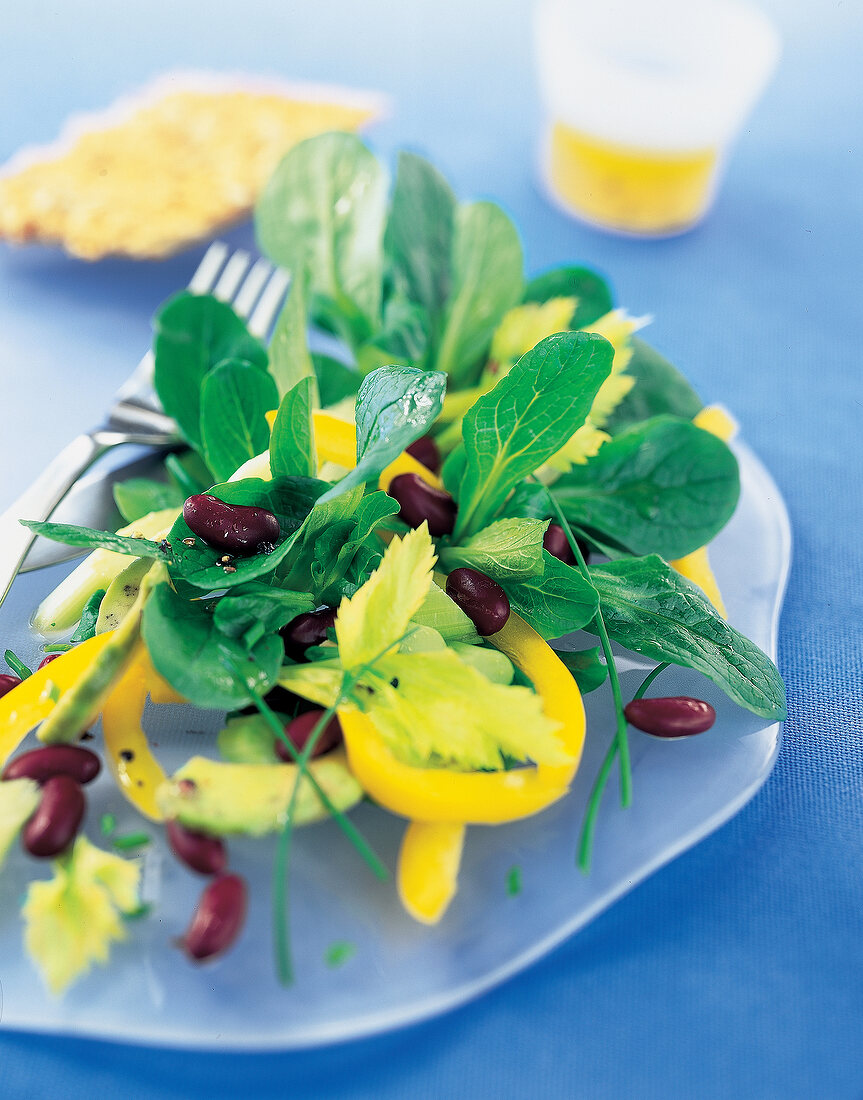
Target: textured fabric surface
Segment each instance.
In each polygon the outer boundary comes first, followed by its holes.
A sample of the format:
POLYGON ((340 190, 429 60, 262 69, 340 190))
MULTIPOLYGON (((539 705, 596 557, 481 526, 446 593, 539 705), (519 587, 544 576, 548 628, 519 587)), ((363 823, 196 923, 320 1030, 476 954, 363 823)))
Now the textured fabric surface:
MULTIPOLYGON (((780 663, 789 687, 790 714, 778 763, 766 786, 731 823, 655 876, 530 971, 456 1013, 397 1034, 323 1051, 281 1055, 200 1055, 0 1032, 0 1094, 4 1097, 363 1097, 428 1099, 442 1097, 859 1097, 863 1088, 863 813, 861 806, 861 651, 863 604, 859 543, 863 510, 863 386, 860 369, 863 89, 860 73, 863 26, 858 5, 772 0, 785 43, 782 67, 734 152, 716 208, 701 229, 675 240, 647 244, 603 236, 567 220, 540 198, 533 176, 538 114, 528 43, 529 5, 478 2, 285 4, 150 0, 119 5, 77 2, 62 6, 36 2, 5 13, 0 50, 0 160, 24 142, 50 139, 68 110, 95 107, 158 71, 180 64, 267 71, 379 88, 394 95, 394 112, 372 137, 385 155, 404 143, 432 155, 462 195, 487 195, 505 203, 520 224, 531 268, 580 259, 610 274, 622 304, 656 316, 648 337, 686 371, 706 399, 727 403, 780 486, 790 509, 796 557, 781 627, 780 663)), ((66 438, 88 425, 147 341, 149 312, 187 276, 189 257, 157 266, 109 263, 88 269, 47 252, 0 252, 0 372, 5 416, 0 442, 0 510, 66 438)))

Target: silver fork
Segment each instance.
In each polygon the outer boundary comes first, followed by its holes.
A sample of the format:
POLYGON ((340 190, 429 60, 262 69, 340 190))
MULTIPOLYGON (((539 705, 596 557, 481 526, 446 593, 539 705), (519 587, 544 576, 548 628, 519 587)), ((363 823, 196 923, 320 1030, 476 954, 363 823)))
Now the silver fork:
MULTIPOLYGON (((106 452, 122 444, 134 444, 167 450, 181 442, 176 423, 162 409, 153 385, 154 361, 152 352, 148 352, 118 391, 102 425, 76 438, 61 452, 26 490, 0 517, 0 605, 4 600, 36 536, 18 523, 19 519, 46 520, 84 472, 106 452)), ((255 335, 266 337, 282 302, 289 282, 286 273, 261 258, 252 264, 250 254, 239 249, 229 256, 228 246, 216 241, 207 251, 188 285, 188 290, 198 294, 210 293, 233 306, 255 335)))

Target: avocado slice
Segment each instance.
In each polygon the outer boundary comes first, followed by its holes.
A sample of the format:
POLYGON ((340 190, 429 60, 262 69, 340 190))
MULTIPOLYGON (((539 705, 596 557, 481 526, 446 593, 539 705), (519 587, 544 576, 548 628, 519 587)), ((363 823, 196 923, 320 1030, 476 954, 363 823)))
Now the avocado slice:
MULTIPOLYGON (((224 763, 201 757, 193 757, 169 780, 158 789, 156 795, 157 804, 167 819, 175 819, 188 828, 219 836, 240 835, 259 836, 282 829, 298 775, 298 766, 289 763, 269 764, 224 763)), ((336 808, 344 812, 361 801, 364 792, 348 768, 346 755, 341 749, 308 762, 308 768, 336 808)), ((308 779, 302 779, 295 802, 294 825, 307 824, 327 818, 329 814, 308 779)))
POLYGON ((225 727, 218 734, 217 743, 220 754, 227 762, 241 764, 275 764, 280 762, 275 750, 275 735, 266 720, 258 714, 236 716, 228 719, 225 727))
POLYGON ((98 634, 117 629, 132 609, 138 596, 141 584, 145 575, 153 567, 154 561, 149 558, 135 558, 115 578, 108 587, 100 605, 95 631, 98 634))

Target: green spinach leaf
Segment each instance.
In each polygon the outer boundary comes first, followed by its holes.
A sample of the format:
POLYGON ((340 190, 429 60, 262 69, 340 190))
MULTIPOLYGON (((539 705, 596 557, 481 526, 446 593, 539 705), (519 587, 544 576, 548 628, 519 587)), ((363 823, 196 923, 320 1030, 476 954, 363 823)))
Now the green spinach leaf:
POLYGON ((452 260, 456 199, 443 176, 425 159, 409 152, 402 152, 399 157, 396 180, 384 243, 396 287, 423 309, 429 320, 430 332, 433 342, 437 340, 452 281, 452 260))
POLYGON ((409 367, 390 366, 378 369, 367 376, 361 384, 356 405, 357 447, 357 466, 320 498, 322 502, 331 500, 352 488, 378 476, 408 445, 424 434, 440 413, 446 386, 446 377, 440 373, 409 367))
POLYGON ((147 539, 124 536, 91 528, 60 523, 20 520, 21 524, 41 536, 67 545, 92 549, 103 549, 136 557, 165 558, 167 547, 163 550, 162 545, 147 539))
POLYGON ((355 396, 363 379, 359 372, 349 367, 342 362, 326 354, 312 353, 312 360, 317 380, 321 407, 326 408, 337 404, 345 398, 355 396))
POLYGON ((152 512, 174 507, 181 507, 185 499, 183 492, 176 485, 145 478, 133 478, 113 485, 113 496, 119 512, 127 523, 131 523, 152 512))
POLYGON ((591 578, 600 595, 602 613, 609 635, 623 646, 658 661, 666 661, 700 671, 725 691, 733 700, 758 715, 775 720, 782 720, 786 715, 784 686, 775 665, 756 645, 733 628, 720 616, 698 588, 680 575, 657 555, 628 559, 591 567, 591 578))
POLYGON ((517 580, 528 578, 543 573, 543 538, 548 525, 547 521, 538 519, 505 518, 490 524, 458 546, 440 546, 439 551, 440 560, 449 570, 461 566, 477 569, 499 581, 503 578, 517 580))
POLYGON ((480 396, 464 417, 463 432, 466 455, 466 467, 459 498, 459 509, 454 537, 457 542, 486 525, 516 485, 554 455, 585 421, 599 387, 610 373, 614 348, 599 335, 572 332, 549 336, 522 357, 489 393, 480 396))
POLYGON ((251 582, 222 597, 215 605, 214 623, 221 632, 231 638, 242 641, 245 646, 251 648, 265 635, 277 630, 297 616, 314 610, 317 604, 308 593, 285 590, 251 582))
POLYGON ((383 263, 383 240, 387 195, 386 175, 380 163, 355 134, 327 133, 299 143, 285 155, 257 202, 255 218, 257 238, 262 250, 274 261, 293 273, 308 272, 310 294, 322 299, 324 307, 345 318, 354 342, 367 336, 380 322, 383 263))
POLYGON ((285 393, 281 401, 273 426, 269 446, 270 466, 273 477, 301 476, 313 477, 317 470, 311 415, 313 395, 314 378, 304 377, 285 393))
POLYGON ((312 591, 320 602, 332 606, 338 603, 343 593, 338 585, 346 577, 362 551, 370 551, 372 556, 359 562, 359 574, 366 572, 369 564, 380 557, 383 546, 374 533, 379 524, 399 511, 399 504, 385 493, 378 491, 361 498, 352 517, 323 530, 315 539, 315 553, 310 567, 312 591))
POLYGON ((582 650, 568 651, 555 650, 557 656, 572 674, 581 693, 587 694, 599 688, 606 680, 608 673, 607 667, 601 656, 601 650, 598 646, 582 650))
MULTIPOLYGON (((307 316, 306 295, 301 272, 291 283, 287 298, 277 319, 269 347, 269 370, 274 378, 280 399, 302 379, 309 378, 316 384, 315 372, 307 341, 307 316)), ((313 386, 311 397, 313 407, 317 407, 319 400, 316 386, 313 386)))
POLYGON ((597 593, 577 568, 570 566, 544 551, 542 574, 521 580, 515 580, 504 577, 494 577, 505 591, 513 608, 546 639, 558 638, 586 626, 595 616, 598 604, 597 593))
POLYGON ((176 690, 193 704, 212 709, 236 709, 250 704, 253 700, 246 687, 264 694, 275 683, 284 653, 282 639, 275 634, 261 638, 251 649, 221 631, 216 622, 212 608, 206 602, 185 600, 169 584, 160 584, 153 590, 144 610, 143 637, 156 670, 176 690), (245 685, 235 676, 226 658, 244 670, 245 685))
POLYGON ((200 390, 205 377, 218 363, 228 359, 244 360, 265 369, 267 365, 267 353, 261 342, 249 333, 244 323, 228 305, 211 296, 183 292, 173 298, 161 308, 155 319, 155 387, 166 413, 175 419, 187 441, 197 449, 201 449, 200 418, 200 390))
POLYGON ((69 640, 72 645, 94 638, 99 614, 100 606, 106 590, 100 589, 92 594, 85 605, 78 624, 69 640))
POLYGON ((684 420, 663 415, 626 430, 602 446, 597 455, 582 465, 576 465, 554 484, 555 496, 570 523, 587 528, 626 547, 634 556, 656 553, 667 559, 677 559, 706 544, 721 530, 732 515, 739 496, 739 474, 736 459, 724 441, 684 420))
POLYGON ((472 381, 488 349, 493 334, 505 313, 520 301, 523 288, 523 256, 517 230, 505 213, 493 203, 477 202, 458 206, 456 213, 453 238, 451 290, 446 307, 443 328, 434 364, 437 369, 451 375, 455 384, 461 386, 472 381))
POLYGON ((638 337, 632 337, 633 355, 626 369, 628 374, 636 379, 636 384, 615 409, 605 424, 608 433, 614 434, 656 415, 668 414, 691 420, 703 407, 703 403, 684 376, 669 362, 649 345, 638 337))
POLYGON ((265 414, 278 405, 278 394, 274 380, 267 372, 250 363, 237 360, 228 360, 217 365, 204 379, 201 392, 201 434, 206 462, 218 480, 225 481, 246 461, 266 450, 269 443, 270 431, 265 414))
POLYGON ((571 328, 582 328, 594 322, 614 308, 613 298, 609 287, 599 275, 587 268, 576 266, 563 266, 540 273, 529 282, 525 290, 524 301, 542 303, 552 298, 574 297, 578 300, 570 324, 571 328))

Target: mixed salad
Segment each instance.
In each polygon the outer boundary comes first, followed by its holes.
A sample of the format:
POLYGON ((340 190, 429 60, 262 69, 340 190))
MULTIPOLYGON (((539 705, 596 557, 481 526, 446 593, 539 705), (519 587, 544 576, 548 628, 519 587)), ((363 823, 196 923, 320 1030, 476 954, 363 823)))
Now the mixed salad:
POLYGON ((50 863, 50 878, 35 873, 23 904, 26 947, 51 989, 59 992, 107 955, 141 909, 134 836, 120 853, 85 837, 86 785, 105 764, 145 824, 163 825, 176 858, 208 880, 180 943, 193 961, 222 955, 242 933, 248 885, 227 854, 231 837, 278 835, 273 902, 279 976, 291 979, 286 885, 295 828, 329 817, 381 881, 391 874, 351 819, 349 810, 366 797, 407 822, 394 878, 403 907, 420 922, 440 921, 455 894, 466 827, 517 821, 567 796, 586 736, 610 741, 572 848, 581 870, 588 871, 598 806, 616 765, 623 805, 633 797, 627 726, 668 738, 702 733, 716 718, 707 702, 646 694, 668 663, 697 669, 742 706, 770 721, 784 718, 783 683, 769 658, 727 623, 705 548, 734 512, 740 485, 725 413, 704 406, 682 376, 635 334, 641 324, 616 306, 603 279, 583 267, 559 267, 526 281, 518 233, 506 213, 490 202, 459 203, 435 167, 414 154, 402 154, 391 196, 384 168, 356 136, 332 132, 299 145, 286 156, 258 203, 255 226, 262 251, 293 273, 292 287, 268 347, 255 338, 228 304, 183 292, 164 304, 155 321, 155 386, 187 445, 165 460, 165 478, 119 484, 115 499, 128 525, 116 533, 53 523, 29 523, 41 535, 92 551, 34 613, 47 656, 32 674, 12 652, 0 686, 0 863, 19 834, 26 854, 50 863), (216 742, 168 776, 143 728, 147 698, 155 705, 184 702, 227 713, 216 742), (624 700, 611 643, 658 662, 634 699, 624 700), (607 722, 586 732, 582 694, 611 683, 607 722), (592 637, 580 651, 558 653, 549 642, 577 631, 592 637), (41 746, 16 752, 33 729, 41 746))

